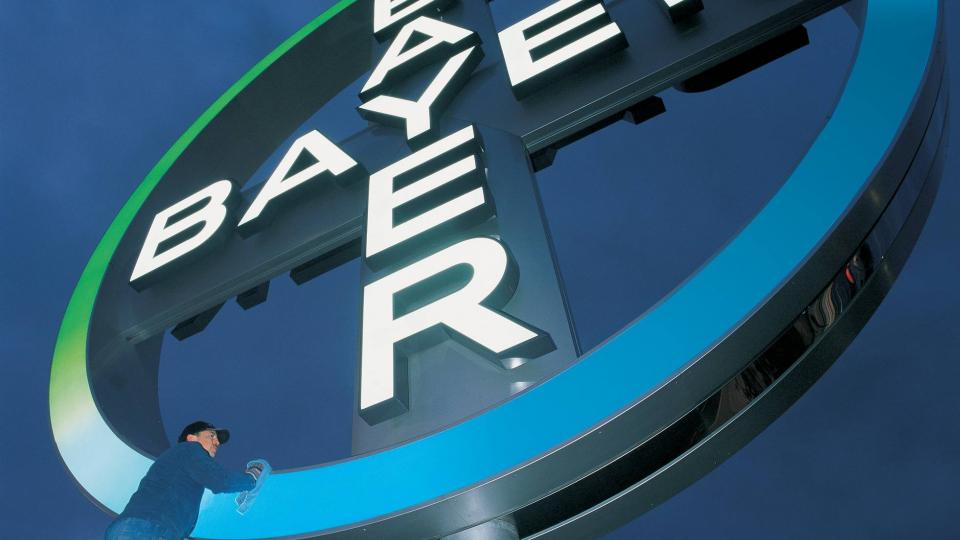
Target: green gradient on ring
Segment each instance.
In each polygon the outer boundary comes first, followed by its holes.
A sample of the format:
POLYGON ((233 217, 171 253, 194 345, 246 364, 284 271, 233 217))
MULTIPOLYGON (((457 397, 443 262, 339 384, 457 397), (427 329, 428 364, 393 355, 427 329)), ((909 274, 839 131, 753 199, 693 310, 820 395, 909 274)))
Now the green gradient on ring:
MULTIPOLYGON (((702 271, 653 311, 568 370, 515 399, 446 431, 370 456, 306 470, 278 474, 261 494, 257 513, 240 522, 228 497, 213 497, 203 510, 195 533, 199 537, 260 538, 298 534, 349 525, 423 503, 507 471, 585 431, 647 393, 697 355, 706 346, 742 319, 800 263, 856 196, 899 131, 927 65, 937 25, 937 0, 870 0, 859 54, 836 112, 785 185, 749 226, 702 271), (734 280, 729 290, 744 290, 727 306, 720 288, 709 299, 692 293, 705 290, 704 283, 723 286, 731 262, 754 261, 757 244, 772 235, 782 240, 773 256, 764 252, 770 271, 763 282, 748 288, 734 280), (724 306, 723 313, 691 330, 693 345, 647 345, 641 337, 670 330, 665 324, 689 307, 705 303, 724 306), (494 446, 511 420, 530 428, 512 439, 508 449, 494 446), (582 385, 583 380, 605 380, 583 375, 613 372, 623 374, 598 396, 596 385, 582 385), (591 397, 575 405, 554 399, 572 386, 591 397), (822 214, 798 223, 783 219, 797 214, 798 206, 808 219, 815 208, 822 214), (642 366, 624 363, 639 356, 658 359, 642 366), (531 413, 540 415, 538 423, 530 424, 531 413), (779 229, 765 232, 764 225, 777 225, 779 229)), ((175 144, 129 200, 95 252, 70 302, 57 344, 51 378, 51 419, 57 443, 68 467, 87 492, 110 509, 120 508, 151 461, 126 446, 106 425, 94 405, 86 377, 85 339, 93 302, 108 261, 136 211, 167 168, 198 132, 248 81, 240 81, 222 98, 175 144), (100 454, 102 461, 91 462, 87 457, 100 454), (111 483, 132 476, 127 484, 111 483)), ((266 59, 251 71, 254 77, 272 61, 266 59)))
POLYGON ((123 206, 96 247, 80 278, 67 306, 56 341, 51 369, 49 404, 52 433, 64 463, 85 491, 110 510, 120 512, 153 460, 135 451, 118 439, 99 413, 88 385, 86 354, 88 329, 95 299, 108 265, 123 236, 143 203, 167 171, 206 126, 238 95, 254 80, 277 60, 317 28, 357 0, 342 0, 294 33, 248 71, 209 107, 187 130, 159 160, 123 206), (117 470, 129 471, 123 475, 116 475, 117 470))

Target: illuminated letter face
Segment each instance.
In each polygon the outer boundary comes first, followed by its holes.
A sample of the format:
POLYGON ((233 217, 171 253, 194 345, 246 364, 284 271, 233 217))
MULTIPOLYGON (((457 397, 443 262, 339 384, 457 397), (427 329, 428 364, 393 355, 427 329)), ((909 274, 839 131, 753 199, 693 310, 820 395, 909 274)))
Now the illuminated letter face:
POLYGON ((371 74, 360 93, 362 99, 367 100, 382 90, 381 85, 392 83, 405 78, 418 69, 441 58, 462 51, 467 48, 480 43, 479 35, 472 31, 426 17, 419 17, 403 27, 371 74), (413 46, 409 45, 416 33, 427 38, 413 46))
POLYGON ((407 139, 416 146, 432 127, 432 119, 438 116, 453 97, 466 83, 471 73, 484 56, 479 46, 472 46, 449 59, 423 93, 416 101, 384 95, 380 95, 361 105, 358 109, 361 115, 369 120, 378 121, 388 125, 405 126, 407 139))
POLYGON ((618 25, 611 20, 603 5, 595 0, 561 0, 500 32, 499 39, 512 89, 517 98, 524 97, 555 78, 579 67, 598 56, 627 46, 626 40, 618 25))
POLYGON ((478 163, 479 145, 475 129, 471 125, 371 175, 369 183, 365 254, 368 264, 379 266, 391 259, 391 249, 416 237, 422 240, 429 238, 428 234, 444 225, 484 219, 492 215, 493 209, 484 192, 481 168, 478 163))
POLYGON ((446 9, 452 4, 454 0, 374 0, 373 4, 374 16, 374 35, 378 41, 384 41, 394 33, 400 24, 420 14, 429 12, 438 13, 446 9))
POLYGON ((275 199, 322 174, 328 172, 335 177, 340 177, 357 167, 357 162, 315 129, 297 139, 283 157, 275 171, 273 172, 239 222, 239 231, 242 236, 249 236, 269 223, 280 201, 269 204, 275 199), (304 151, 308 152, 316 162, 302 170, 287 177, 304 151))
POLYGON ((490 359, 503 361, 505 367, 514 365, 504 360, 514 357, 531 358, 552 350, 554 346, 548 335, 522 324, 491 308, 502 307, 514 293, 518 277, 505 248, 496 240, 489 238, 473 238, 458 243, 364 287, 360 395, 360 415, 371 425, 403 413, 406 409, 407 372, 402 349, 411 352, 436 341, 435 333, 447 331, 451 337, 490 359), (431 290, 448 290, 464 281, 465 285, 421 307, 410 309, 420 298, 410 297, 429 283, 431 290))
POLYGON ((130 278, 131 285, 138 290, 144 289, 160 270, 164 269, 175 263, 183 261, 188 254, 196 254, 199 248, 224 229, 223 225, 233 201, 235 191, 233 183, 229 180, 220 180, 162 211, 154 217, 130 278), (170 224, 170 219, 201 204, 201 207, 170 224))

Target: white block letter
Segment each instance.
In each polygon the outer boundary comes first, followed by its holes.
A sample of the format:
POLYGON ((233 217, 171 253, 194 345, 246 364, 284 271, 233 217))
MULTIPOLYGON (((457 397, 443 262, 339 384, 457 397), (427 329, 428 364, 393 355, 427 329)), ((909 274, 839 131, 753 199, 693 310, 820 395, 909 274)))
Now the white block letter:
POLYGON ((567 71, 574 69, 600 54, 626 47, 626 41, 618 25, 611 21, 603 5, 595 0, 561 0, 500 32, 499 37, 506 67, 513 91, 517 97, 522 97, 535 90, 546 82, 567 71), (541 47, 550 47, 558 41, 566 44, 534 60, 534 51, 541 47), (557 17, 563 19, 546 28, 539 29, 532 36, 526 37, 530 31, 557 17), (598 22, 602 25, 596 28, 598 22))
POLYGON ((213 237, 221 228, 228 213, 227 203, 235 191, 233 184, 230 180, 220 180, 162 211, 156 215, 150 227, 130 279, 131 285, 139 291, 145 286, 145 278, 149 278, 158 270, 178 260, 198 248, 213 237), (161 244, 187 232, 199 225, 201 230, 158 253, 161 244), (202 207, 170 224, 169 219, 201 203, 202 207))
POLYGON ((485 356, 496 359, 518 356, 527 358, 540 355, 554 348, 550 337, 515 321, 484 304, 504 304, 513 293, 517 276, 507 276, 511 265, 507 252, 499 242, 490 238, 473 238, 458 243, 364 287, 361 364, 360 414, 368 423, 373 424, 401 413, 405 408, 406 373, 403 368, 405 360, 397 357, 396 346, 400 342, 429 330, 451 329, 451 335, 485 356), (463 287, 411 312, 395 317, 396 294, 463 264, 473 271, 463 287))
POLYGON ((470 74, 482 58, 483 54, 479 46, 474 46, 457 54, 448 60, 437 75, 419 98, 415 101, 384 95, 380 95, 361 105, 358 109, 361 115, 365 118, 391 125, 400 126, 405 124, 407 140, 413 142, 431 130, 433 118, 439 115, 453 97, 467 81, 470 74))
POLYGON ((369 183, 367 212, 365 257, 369 260, 378 258, 381 253, 399 244, 484 205, 486 196, 476 177, 481 175, 476 154, 479 148, 474 127, 470 126, 458 131, 391 165, 371 175, 369 183), (430 201, 429 197, 435 194, 436 190, 462 178, 469 179, 470 174, 474 175, 473 188, 460 195, 445 201, 430 201), (433 203, 431 208, 395 225, 395 209, 418 199, 433 203), (403 187, 395 190, 397 178, 407 174, 422 174, 423 169, 435 160, 441 157, 451 163, 424 177, 416 179, 403 187), (463 154, 462 158, 454 159, 463 154))
POLYGON ((238 225, 242 236, 246 236, 258 230, 270 219, 272 212, 266 210, 270 202, 283 194, 328 171, 335 177, 343 174, 357 165, 356 161, 317 131, 313 130, 300 137, 293 143, 241 219, 238 225), (303 151, 309 152, 317 162, 289 177, 287 176, 303 151))
POLYGON ((360 93, 361 98, 365 100, 370 98, 380 89, 380 85, 405 78, 414 71, 438 59, 440 55, 459 52, 468 47, 480 43, 479 37, 475 32, 433 19, 426 17, 419 17, 403 27, 371 74, 360 93), (408 43, 413 39, 415 33, 427 36, 426 40, 409 47, 408 43), (444 43, 453 47, 441 47, 444 43))

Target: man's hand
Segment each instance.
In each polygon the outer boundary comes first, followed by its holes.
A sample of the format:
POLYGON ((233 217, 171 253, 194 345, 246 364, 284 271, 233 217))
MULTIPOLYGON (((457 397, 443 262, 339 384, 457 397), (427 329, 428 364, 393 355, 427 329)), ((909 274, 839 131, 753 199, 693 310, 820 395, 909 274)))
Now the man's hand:
POLYGON ((253 477, 254 480, 257 481, 262 473, 264 469, 264 463, 259 460, 256 460, 249 462, 245 471, 245 472, 253 477))

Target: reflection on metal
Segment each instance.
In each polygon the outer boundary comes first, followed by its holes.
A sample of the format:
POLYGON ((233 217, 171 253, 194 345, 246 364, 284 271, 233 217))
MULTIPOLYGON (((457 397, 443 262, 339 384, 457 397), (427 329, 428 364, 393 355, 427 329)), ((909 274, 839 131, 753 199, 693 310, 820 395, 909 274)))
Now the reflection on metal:
POLYGON ((517 540, 519 537, 516 524, 512 517, 505 516, 478 525, 451 535, 442 537, 442 540, 517 540))

